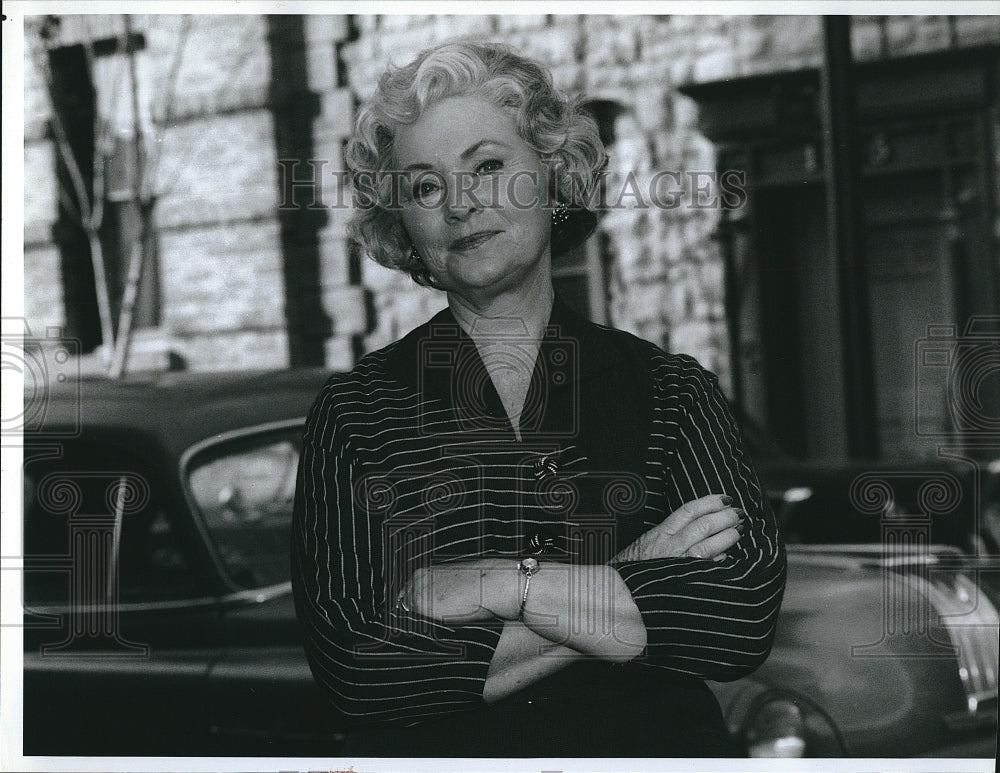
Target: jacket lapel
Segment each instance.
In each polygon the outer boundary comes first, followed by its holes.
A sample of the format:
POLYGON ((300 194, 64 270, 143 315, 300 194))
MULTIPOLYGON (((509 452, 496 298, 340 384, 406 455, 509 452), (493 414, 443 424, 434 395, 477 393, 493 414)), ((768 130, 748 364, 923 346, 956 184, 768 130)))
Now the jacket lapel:
MULTIPOLYGON (((416 388, 424 400, 440 401, 450 406, 461 429, 465 431, 496 433, 513 438, 511 426, 499 396, 474 342, 447 307, 396 343, 388 352, 387 366, 398 379, 416 388)), ((534 365, 520 428, 523 435, 574 435, 581 406, 579 396, 586 382, 605 371, 621 365, 626 360, 621 350, 613 344, 610 332, 573 311, 557 294, 534 365)))

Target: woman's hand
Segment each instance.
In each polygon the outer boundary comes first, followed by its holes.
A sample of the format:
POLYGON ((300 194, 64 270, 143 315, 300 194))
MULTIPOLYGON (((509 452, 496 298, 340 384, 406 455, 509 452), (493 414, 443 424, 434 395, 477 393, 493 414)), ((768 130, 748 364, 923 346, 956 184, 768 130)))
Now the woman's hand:
POLYGON ((615 557, 615 561, 630 561, 682 556, 723 560, 727 550, 741 538, 744 528, 745 511, 732 507, 732 499, 727 496, 712 494, 686 503, 672 513, 662 522, 640 536, 615 557))
POLYGON ((406 610, 450 624, 466 624, 498 618, 509 618, 517 615, 510 613, 518 608, 519 577, 518 562, 513 559, 481 559, 475 561, 440 564, 416 569, 397 599, 398 603, 406 610))
MULTIPOLYGON (((639 655, 646 644, 646 630, 640 613, 619 573, 609 565, 574 565, 543 561, 543 567, 532 580, 526 601, 524 625, 548 641, 581 653, 616 662, 624 662, 639 655)), ((510 622, 519 619, 526 580, 519 569, 519 562, 511 558, 488 558, 459 563, 446 563, 416 569, 397 600, 404 609, 451 625, 462 625, 498 619, 510 622)))

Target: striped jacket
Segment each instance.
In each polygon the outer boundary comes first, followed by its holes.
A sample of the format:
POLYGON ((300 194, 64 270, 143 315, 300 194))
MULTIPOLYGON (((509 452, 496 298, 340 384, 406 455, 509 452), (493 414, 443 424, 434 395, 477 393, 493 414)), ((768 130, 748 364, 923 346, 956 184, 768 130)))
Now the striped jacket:
MULTIPOLYGON (((448 625, 400 610, 393 602, 415 567, 425 563, 542 552, 547 561, 603 563, 685 502, 711 493, 730 494, 749 515, 749 528, 724 562, 683 557, 615 563, 649 630, 647 649, 629 668, 648 668, 711 680, 733 680, 754 671, 769 653, 784 584, 785 563, 773 516, 716 379, 688 356, 670 354, 634 335, 590 323, 557 298, 538 353, 520 422, 522 440, 518 441, 475 345, 447 308, 397 342, 364 357, 350 373, 331 376, 315 402, 305 427, 293 524, 293 587, 311 669, 335 706, 349 718, 361 721, 413 721, 482 705, 483 684, 503 623, 448 625)), ((507 350, 513 359, 520 353, 516 337, 507 350)))

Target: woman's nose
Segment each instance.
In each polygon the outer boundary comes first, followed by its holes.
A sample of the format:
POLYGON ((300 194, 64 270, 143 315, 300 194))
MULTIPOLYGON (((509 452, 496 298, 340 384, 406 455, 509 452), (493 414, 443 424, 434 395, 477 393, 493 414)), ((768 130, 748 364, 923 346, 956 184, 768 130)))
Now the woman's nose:
POLYGON ((480 177, 476 175, 458 173, 454 178, 449 186, 449 193, 446 204, 447 211, 446 215, 449 219, 458 220, 466 218, 470 214, 483 208, 480 192, 480 177))

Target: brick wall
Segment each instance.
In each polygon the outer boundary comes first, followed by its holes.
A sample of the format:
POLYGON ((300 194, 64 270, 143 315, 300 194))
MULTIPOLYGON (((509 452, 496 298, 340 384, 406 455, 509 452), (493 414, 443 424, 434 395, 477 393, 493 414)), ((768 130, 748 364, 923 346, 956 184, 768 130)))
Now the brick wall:
MULTIPOLYGON (((697 107, 676 90, 682 84, 820 64, 820 25, 818 17, 636 16, 521 15, 517 16, 315 16, 304 19, 300 48, 305 70, 300 82, 272 84, 272 45, 285 45, 265 16, 135 17, 135 27, 145 35, 146 47, 139 57, 144 110, 152 120, 164 117, 167 101, 163 83, 176 73, 170 122, 151 133, 162 152, 156 209, 163 313, 161 336, 194 369, 287 365, 289 358, 285 281, 298 270, 295 257, 282 254, 279 169, 275 139, 274 89, 293 100, 315 100, 310 137, 313 157, 327 162, 326 172, 342 169, 342 144, 351 131, 355 104, 367 98, 387 62, 404 63, 425 47, 454 37, 499 40, 550 65, 559 86, 619 105, 610 171, 612 188, 631 172, 642 187, 657 170, 714 171, 714 147, 697 132, 697 107), (177 52, 185 24, 189 26, 183 51, 177 52)), ((683 205, 675 209, 618 209, 601 221, 611 247, 611 322, 672 349, 692 353, 729 383, 728 343, 723 310, 722 257, 713 238, 720 211, 683 205)), ((329 208, 316 233, 318 267, 303 280, 318 296, 329 323, 323 351, 328 368, 349 368, 359 353, 395 340, 445 304, 443 294, 415 286, 407 277, 351 255, 344 235, 347 210, 329 208)), ((26 313, 31 327, 61 323, 59 260, 49 233, 55 214, 54 151, 43 133, 49 109, 38 73, 28 61, 25 90, 25 232, 26 313)), ((855 17, 854 55, 865 60, 1000 40, 999 17, 855 17)), ((119 17, 64 17, 59 34, 61 44, 115 35, 119 17)), ((325 202, 337 199, 336 182, 332 176, 323 178, 325 202)))

